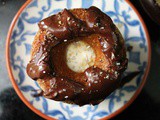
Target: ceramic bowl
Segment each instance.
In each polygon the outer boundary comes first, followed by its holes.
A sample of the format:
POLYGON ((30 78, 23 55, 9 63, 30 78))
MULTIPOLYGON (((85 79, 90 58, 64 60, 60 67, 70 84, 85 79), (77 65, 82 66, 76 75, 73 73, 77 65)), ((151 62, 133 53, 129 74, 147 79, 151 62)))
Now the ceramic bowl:
POLYGON ((46 119, 75 120, 81 120, 108 119, 113 117, 122 111, 131 104, 140 92, 146 80, 150 65, 151 49, 150 42, 147 30, 145 25, 142 19, 137 11, 131 3, 127 0, 64 0, 28 0, 21 8, 18 12, 13 21, 10 28, 8 33, 6 51, 7 65, 11 81, 17 93, 24 103, 37 114, 46 119), (35 35, 38 30, 38 26, 37 23, 41 20, 66 8, 70 9, 75 8, 87 8, 91 6, 96 6, 112 18, 113 21, 119 29, 123 36, 125 40, 126 47, 131 46, 133 47, 132 51, 126 53, 129 60, 128 68, 124 74, 128 74, 135 71, 143 71, 132 80, 123 86, 123 87, 116 90, 102 102, 95 106, 90 105, 86 105, 82 107, 75 105, 68 104, 47 99, 43 97, 33 97, 33 90, 39 89, 37 83, 29 78, 26 72, 26 66, 29 61, 30 57, 31 44, 32 44, 35 35))

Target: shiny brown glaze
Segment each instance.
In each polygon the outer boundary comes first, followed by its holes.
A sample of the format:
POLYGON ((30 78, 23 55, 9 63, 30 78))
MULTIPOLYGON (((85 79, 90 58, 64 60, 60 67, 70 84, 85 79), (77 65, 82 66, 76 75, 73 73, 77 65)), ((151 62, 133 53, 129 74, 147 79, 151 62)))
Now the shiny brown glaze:
MULTIPOLYGON (((85 9, 85 14, 83 18, 76 15, 71 11, 65 9, 61 12, 55 15, 53 15, 39 22, 39 27, 41 31, 46 31, 46 34, 41 36, 44 40, 41 44, 38 51, 36 52, 27 66, 27 72, 30 77, 35 80, 42 79, 45 81, 46 88, 43 94, 45 97, 59 101, 69 101, 76 104, 80 105, 91 104, 97 104, 107 97, 110 93, 118 87, 120 81, 121 75, 126 68, 128 61, 126 57, 124 45, 123 41, 120 40, 120 35, 117 31, 117 29, 110 18, 110 17, 105 14, 95 7, 90 7, 89 9, 85 9), (70 42, 77 38, 86 37, 95 34, 99 34, 96 36, 101 48, 101 50, 107 61, 108 65, 104 68, 98 64, 91 67, 87 69, 82 73, 77 74, 78 77, 73 77, 72 78, 73 74, 66 72, 67 74, 62 73, 57 70, 57 66, 65 69, 65 64, 60 65, 60 61, 56 60, 58 57, 55 51, 57 51, 56 47, 64 44, 64 40, 70 42)), ((62 48, 60 52, 65 51, 62 48)))

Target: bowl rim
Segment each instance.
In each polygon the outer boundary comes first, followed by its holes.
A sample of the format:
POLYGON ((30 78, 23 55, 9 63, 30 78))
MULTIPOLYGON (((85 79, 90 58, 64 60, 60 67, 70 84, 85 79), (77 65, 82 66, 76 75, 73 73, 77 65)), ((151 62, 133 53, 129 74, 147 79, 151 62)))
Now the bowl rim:
MULTIPOLYGON (((26 7, 26 6, 32 2, 32 0, 27 0, 21 7, 18 11, 11 23, 7 36, 6 41, 6 54, 5 52, 6 58, 6 63, 9 76, 11 82, 16 92, 20 98, 25 104, 27 106, 34 112, 40 116, 45 119, 53 120, 57 120, 56 119, 49 116, 48 116, 37 109, 32 105, 29 102, 22 93, 17 84, 15 80, 11 69, 10 60, 10 40, 13 29, 19 17, 22 12, 26 7)), ((149 34, 146 26, 141 16, 138 11, 130 1, 126 0, 124 1, 129 4, 129 5, 134 11, 137 15, 142 25, 146 35, 146 38, 148 46, 148 61, 146 69, 144 75, 142 79, 142 81, 138 88, 134 94, 126 104, 114 112, 107 116, 100 119, 103 120, 110 119, 114 117, 123 111, 129 106, 130 106, 140 93, 145 83, 150 69, 151 57, 151 46, 149 34)))

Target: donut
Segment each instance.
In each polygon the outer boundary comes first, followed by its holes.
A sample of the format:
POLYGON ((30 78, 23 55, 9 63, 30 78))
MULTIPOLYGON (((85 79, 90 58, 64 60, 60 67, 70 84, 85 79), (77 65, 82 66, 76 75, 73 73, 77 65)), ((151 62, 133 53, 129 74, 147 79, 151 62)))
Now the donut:
POLYGON ((128 60, 126 57, 126 52, 124 44, 124 40, 121 34, 118 29, 114 24, 110 17, 108 16, 96 7, 92 6, 87 9, 78 8, 69 10, 65 9, 58 13, 42 20, 38 23, 39 29, 34 39, 32 46, 31 55, 31 59, 27 65, 26 71, 29 76, 34 80, 36 80, 43 92, 43 96, 52 100, 65 102, 71 104, 76 104, 80 106, 84 105, 89 104, 95 105, 101 102, 116 89, 118 88, 121 81, 121 77, 123 73, 127 68, 128 60))

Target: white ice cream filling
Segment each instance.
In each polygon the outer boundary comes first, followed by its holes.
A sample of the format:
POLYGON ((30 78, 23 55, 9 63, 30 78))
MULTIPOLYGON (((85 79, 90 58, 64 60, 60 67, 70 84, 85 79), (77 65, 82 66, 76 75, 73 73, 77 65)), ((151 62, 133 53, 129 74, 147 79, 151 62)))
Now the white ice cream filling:
POLYGON ((74 42, 70 43, 67 47, 66 54, 66 62, 68 66, 72 71, 76 72, 80 73, 78 72, 83 72, 88 68, 94 65, 95 59, 96 56, 94 51, 92 47, 87 43, 82 41, 76 41, 78 42, 74 42))

